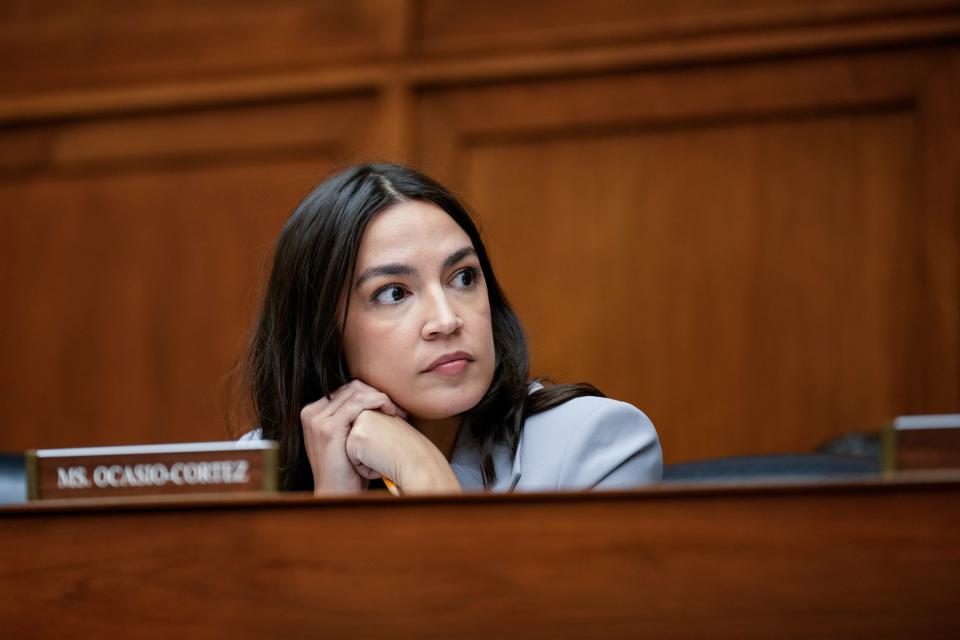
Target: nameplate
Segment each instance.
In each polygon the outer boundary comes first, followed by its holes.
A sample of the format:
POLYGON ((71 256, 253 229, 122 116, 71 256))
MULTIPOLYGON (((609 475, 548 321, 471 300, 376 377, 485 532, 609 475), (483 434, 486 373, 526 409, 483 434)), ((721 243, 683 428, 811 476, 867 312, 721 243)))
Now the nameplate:
POLYGON ((34 500, 132 496, 264 491, 277 491, 278 455, 277 443, 270 441, 228 441, 154 445, 33 450, 26 452, 28 499, 34 500))
POLYGON ((891 470, 944 469, 960 468, 960 414, 941 414, 936 415, 901 416, 897 418, 885 433, 884 454, 885 469, 891 470))

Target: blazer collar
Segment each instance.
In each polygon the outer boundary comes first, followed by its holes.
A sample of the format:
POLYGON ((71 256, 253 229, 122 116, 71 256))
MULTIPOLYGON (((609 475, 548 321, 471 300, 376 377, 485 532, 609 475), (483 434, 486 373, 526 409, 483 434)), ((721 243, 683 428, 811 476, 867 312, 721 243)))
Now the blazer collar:
MULTIPOLYGON (((463 488, 469 490, 483 490, 483 485, 480 457, 477 445, 467 429, 463 429, 459 435, 450 463, 463 488)), ((523 439, 521 434, 517 455, 513 457, 508 447, 502 444, 496 445, 493 451, 493 461, 496 474, 496 481, 491 490, 502 491, 510 491, 515 487, 522 473, 522 457, 523 439)))
MULTIPOLYGON (((475 441, 466 428, 461 427, 450 462, 464 489, 483 489, 482 475, 479 452, 475 441)), ((496 445, 493 452, 493 461, 497 480, 491 490, 500 491, 512 491, 516 486, 522 474, 524 447, 524 433, 521 429, 516 455, 512 455, 510 448, 503 444, 496 445)), ((539 382, 535 381, 529 385, 530 394, 544 387, 539 382)))

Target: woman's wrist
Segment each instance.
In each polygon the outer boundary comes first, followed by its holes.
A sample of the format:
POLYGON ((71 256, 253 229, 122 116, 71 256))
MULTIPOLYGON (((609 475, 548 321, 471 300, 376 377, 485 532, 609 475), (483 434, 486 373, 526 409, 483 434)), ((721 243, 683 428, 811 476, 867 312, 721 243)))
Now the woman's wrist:
POLYGON ((314 482, 314 496, 360 493, 363 489, 362 479, 357 475, 342 451, 346 445, 341 440, 333 439, 326 439, 321 447, 311 456, 310 464, 314 482))
POLYGON ((462 489, 456 476, 445 457, 427 440, 428 447, 424 449, 422 454, 411 460, 401 471, 401 477, 396 479, 397 483, 405 494, 453 493, 461 493, 462 489))
POLYGON ((363 411, 356 417, 345 446, 347 457, 355 467, 363 469, 390 479, 405 493, 412 494, 457 492, 461 490, 459 483, 444 455, 432 442, 403 419, 376 411, 363 411))

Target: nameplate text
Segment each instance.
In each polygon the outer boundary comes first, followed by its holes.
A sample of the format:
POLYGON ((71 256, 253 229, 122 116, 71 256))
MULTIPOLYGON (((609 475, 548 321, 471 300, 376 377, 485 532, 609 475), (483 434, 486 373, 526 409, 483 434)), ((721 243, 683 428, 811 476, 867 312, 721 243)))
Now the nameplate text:
POLYGON ((35 450, 27 452, 28 494, 34 500, 115 496, 250 491, 274 491, 277 487, 277 444, 269 441, 231 441, 138 446, 35 450))

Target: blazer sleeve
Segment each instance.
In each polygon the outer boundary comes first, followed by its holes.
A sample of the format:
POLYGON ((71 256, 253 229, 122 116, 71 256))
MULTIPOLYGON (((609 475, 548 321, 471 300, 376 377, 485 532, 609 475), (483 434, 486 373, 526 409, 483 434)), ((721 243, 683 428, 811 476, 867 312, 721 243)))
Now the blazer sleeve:
POLYGON ((601 398, 597 398, 582 416, 568 433, 567 442, 560 466, 557 489, 620 489, 658 482, 662 479, 662 452, 654 425, 642 411, 627 403, 601 398))

